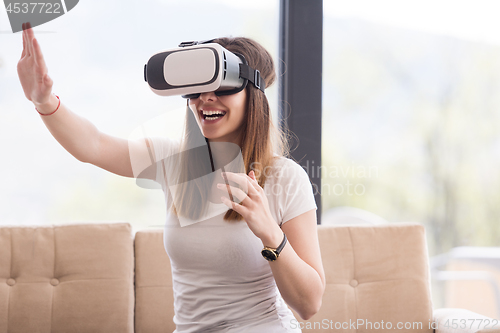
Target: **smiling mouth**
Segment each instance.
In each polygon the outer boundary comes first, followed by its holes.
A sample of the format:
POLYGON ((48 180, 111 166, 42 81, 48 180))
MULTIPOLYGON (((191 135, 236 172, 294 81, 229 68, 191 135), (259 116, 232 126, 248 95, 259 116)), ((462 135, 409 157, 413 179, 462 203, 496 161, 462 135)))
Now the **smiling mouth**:
POLYGON ((215 120, 221 118, 226 115, 226 111, 206 111, 202 110, 201 113, 202 118, 206 120, 215 120))

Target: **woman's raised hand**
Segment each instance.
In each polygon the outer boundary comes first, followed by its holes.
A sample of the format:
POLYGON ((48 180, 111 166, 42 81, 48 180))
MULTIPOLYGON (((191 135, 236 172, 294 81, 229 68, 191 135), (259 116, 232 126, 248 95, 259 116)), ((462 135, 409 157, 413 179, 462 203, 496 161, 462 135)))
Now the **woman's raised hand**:
POLYGON ((49 103, 51 96, 53 81, 48 75, 48 71, 40 47, 32 29, 30 23, 24 23, 22 35, 23 37, 23 49, 22 54, 17 66, 18 75, 24 92, 27 99, 33 102, 36 106, 40 106, 49 103))

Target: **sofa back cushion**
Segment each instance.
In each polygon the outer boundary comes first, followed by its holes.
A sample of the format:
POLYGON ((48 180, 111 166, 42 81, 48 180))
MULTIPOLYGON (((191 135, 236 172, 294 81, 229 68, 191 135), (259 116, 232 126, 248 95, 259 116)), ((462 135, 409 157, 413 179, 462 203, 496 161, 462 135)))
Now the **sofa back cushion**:
POLYGON ((326 287, 320 311, 306 322, 293 312, 304 332, 377 332, 394 330, 401 332, 434 332, 429 326, 432 318, 432 306, 430 292, 430 280, 427 249, 424 226, 417 224, 389 224, 377 226, 318 226, 318 232, 322 258, 326 279, 326 287))
POLYGON ((0 333, 51 332, 133 332, 134 308, 134 275, 133 242, 130 225, 126 223, 79 224, 52 226, 22 227, 0 227, 0 333))
MULTIPOLYGON (((378 226, 317 226, 321 252, 327 283, 321 310, 309 320, 305 321, 293 310, 297 322, 291 325, 303 327, 303 332, 380 332, 393 330, 400 332, 432 332, 429 326, 432 316, 432 307, 430 295, 428 258, 424 226, 416 224, 390 224, 378 226), (398 324, 403 325, 402 329, 397 329, 398 324), (389 321, 392 328, 386 328, 389 321)), ((162 230, 138 231, 135 237, 136 277, 136 332, 172 332, 175 328, 173 321, 173 296, 170 263, 163 246, 162 230)))
POLYGON ((174 301, 170 261, 164 248, 163 239, 163 230, 143 230, 136 233, 135 238, 135 248, 136 270, 135 284, 136 292, 135 321, 135 333, 156 332, 160 333, 163 332, 170 333, 174 331, 176 327, 173 321, 174 312, 173 305, 174 301))

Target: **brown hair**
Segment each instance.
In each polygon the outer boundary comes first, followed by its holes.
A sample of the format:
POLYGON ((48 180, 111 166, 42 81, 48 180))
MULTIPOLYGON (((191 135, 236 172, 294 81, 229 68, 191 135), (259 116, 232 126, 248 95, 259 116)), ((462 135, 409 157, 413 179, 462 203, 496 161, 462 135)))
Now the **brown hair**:
MULTIPOLYGON (((264 187, 269 172, 265 172, 274 163, 275 155, 289 157, 289 147, 286 132, 275 127, 272 120, 267 96, 249 81, 246 87, 247 99, 245 119, 242 125, 241 151, 244 165, 241 171, 247 173, 253 169, 260 187, 264 187)), ((262 78, 265 82, 266 88, 272 85, 276 79, 275 67, 271 56, 267 50, 254 40, 243 37, 228 38, 224 37, 212 41, 221 45, 229 51, 243 55, 251 68, 259 70, 262 78)), ((173 207, 174 214, 181 212, 185 216, 196 218, 202 214, 203 208, 193 206, 194 200, 206 198, 210 189, 201 187, 199 182, 190 182, 191 186, 183 187, 181 198, 173 207)), ((192 175, 210 174, 212 170, 200 169, 201 164, 192 162, 203 158, 199 150, 195 153, 195 149, 191 149, 191 154, 184 154, 180 161, 181 169, 183 174, 181 183, 196 178, 192 175)), ((199 140, 201 132, 192 113, 188 108, 186 116, 186 127, 184 133, 184 140, 183 149, 193 147, 192 140, 199 140)), ((229 221, 242 221, 242 216, 234 210, 230 209, 225 213, 224 220, 229 221)))

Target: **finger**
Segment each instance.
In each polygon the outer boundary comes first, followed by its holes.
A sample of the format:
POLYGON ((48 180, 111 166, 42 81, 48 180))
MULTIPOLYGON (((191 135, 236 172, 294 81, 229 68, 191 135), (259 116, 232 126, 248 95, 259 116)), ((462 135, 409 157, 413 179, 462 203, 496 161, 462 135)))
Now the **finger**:
POLYGON ((26 25, 27 29, 26 31, 27 35, 28 49, 28 54, 31 56, 33 54, 33 50, 32 41, 34 37, 34 33, 31 27, 31 24, 28 22, 26 25))
POLYGON ((52 84, 53 84, 52 80, 49 75, 50 74, 44 73, 41 82, 43 85, 42 89, 44 90, 42 91, 46 91, 48 90, 50 94, 50 92, 52 89, 52 84))
POLYGON ((225 193, 232 193, 234 199, 235 196, 239 201, 239 202, 243 202, 248 196, 249 195, 240 189, 239 188, 228 185, 222 184, 218 183, 216 187, 222 191, 228 191, 225 193))
POLYGON ((244 206, 240 204, 234 202, 224 197, 221 197, 222 202, 227 206, 235 211, 244 217, 248 215, 249 209, 244 206))
POLYGON ((41 68, 45 69, 46 67, 46 66, 41 49, 39 44, 36 38, 34 38, 33 41, 33 46, 35 61, 41 68))
POLYGON ((24 34, 25 36, 24 32, 25 26, 23 22, 22 27, 22 34, 23 44, 23 48, 21 57, 24 57, 26 53, 25 49, 26 49, 25 41, 24 34))
POLYGON ((32 55, 32 51, 31 44, 27 30, 25 30, 25 37, 26 49, 26 53, 29 57, 30 56, 32 55))
POLYGON ((43 81, 47 87, 51 88, 53 84, 53 81, 47 73, 46 73, 43 78, 43 81))
POLYGON ((247 177, 250 182, 254 187, 258 191, 262 189, 260 185, 259 185, 257 180, 256 179, 255 174, 253 170, 252 169, 247 177))
POLYGON ((249 189, 252 186, 248 186, 248 184, 247 175, 243 173, 242 174, 238 173, 228 172, 223 172, 222 175, 223 176, 225 180, 231 181, 237 184, 246 193, 248 193, 249 189))
POLYGON ((24 23, 23 38, 23 44, 25 55, 29 56, 30 55, 29 48, 28 37, 26 29, 27 29, 27 25, 25 24, 24 23))

